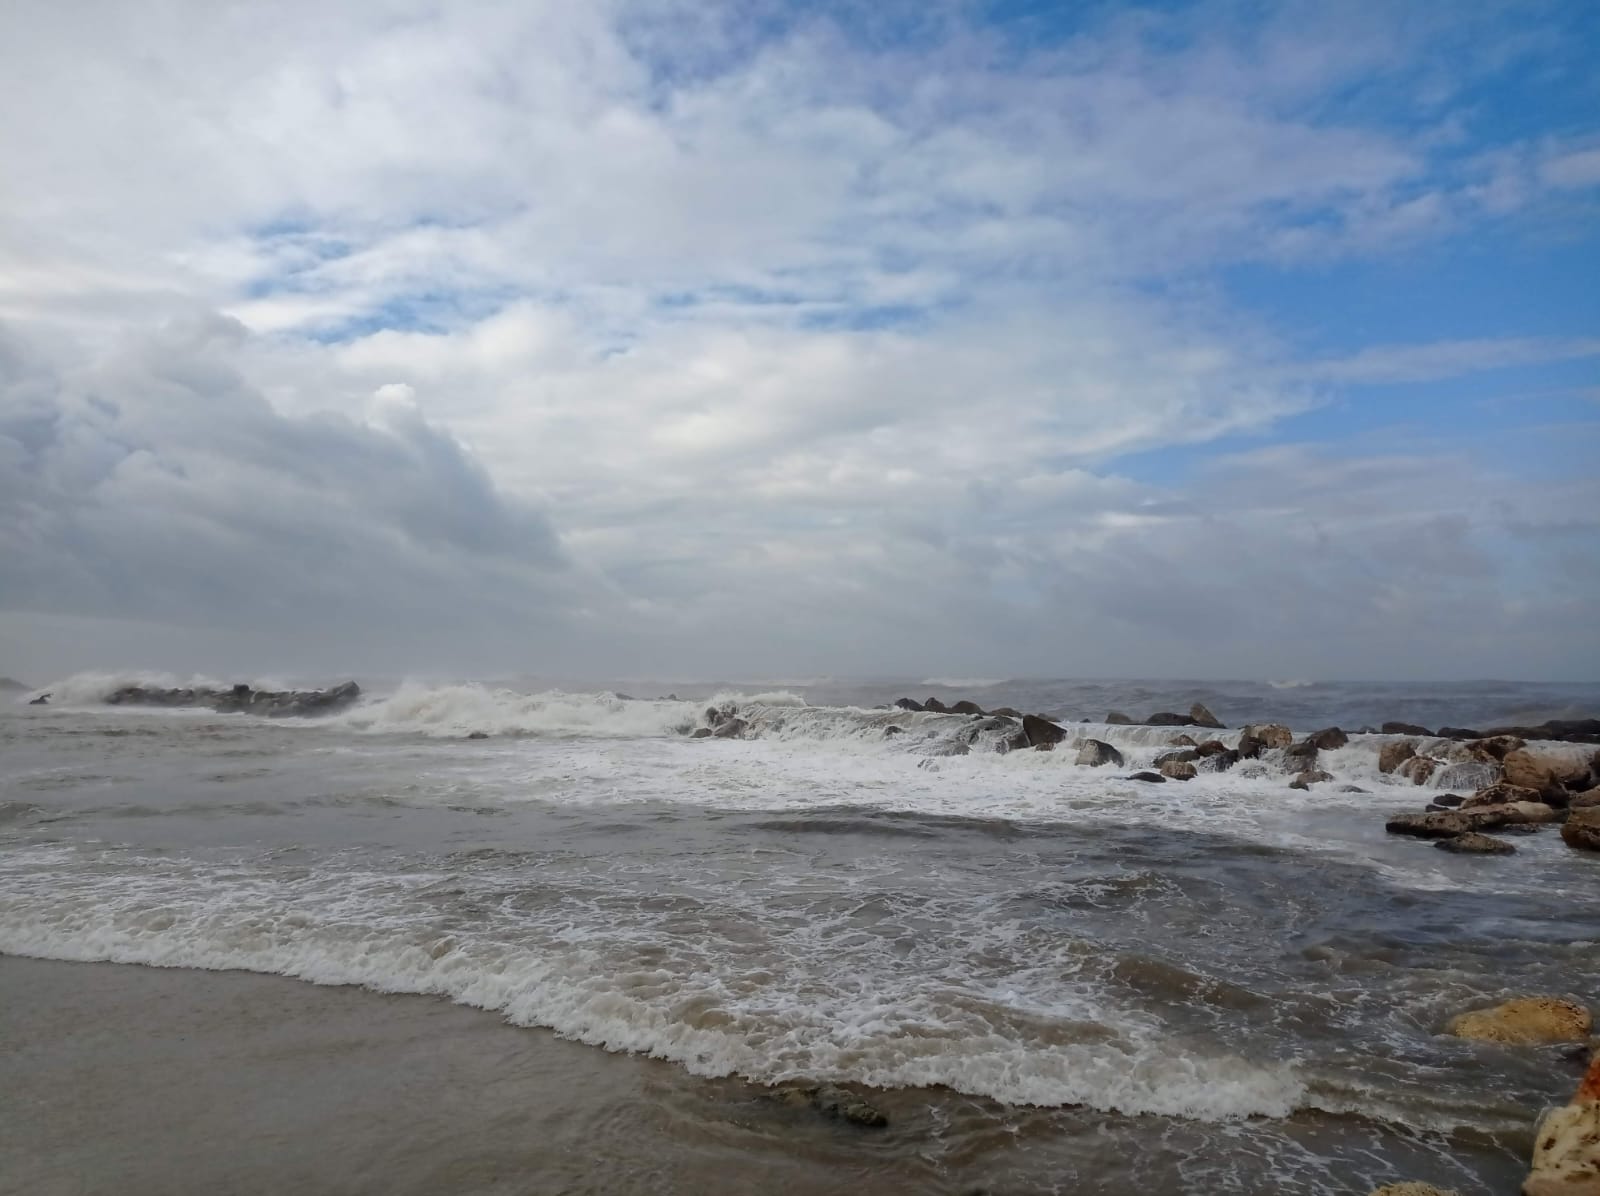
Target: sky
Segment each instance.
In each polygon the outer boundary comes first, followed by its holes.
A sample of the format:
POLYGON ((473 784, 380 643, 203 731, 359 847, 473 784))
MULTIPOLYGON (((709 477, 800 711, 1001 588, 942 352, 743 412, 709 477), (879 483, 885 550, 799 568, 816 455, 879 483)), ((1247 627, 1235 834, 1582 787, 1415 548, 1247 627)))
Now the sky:
POLYGON ((0 673, 40 681, 82 668, 635 677, 924 676, 1597 680, 1600 660, 1600 7, 1586 0, 1181 3, 717 0, 205 2, 10 0, 0 11, 0 673))

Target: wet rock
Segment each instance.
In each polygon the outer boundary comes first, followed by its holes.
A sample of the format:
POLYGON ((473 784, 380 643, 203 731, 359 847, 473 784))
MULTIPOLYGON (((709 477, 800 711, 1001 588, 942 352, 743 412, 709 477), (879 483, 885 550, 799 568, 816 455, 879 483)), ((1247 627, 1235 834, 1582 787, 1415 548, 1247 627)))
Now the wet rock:
POLYGON ((1333 775, 1322 770, 1313 769, 1302 771, 1291 781, 1289 787, 1293 789, 1309 791, 1311 784, 1327 782, 1333 780, 1333 775))
POLYGON ((1469 761, 1445 764, 1432 779, 1440 788, 1481 790, 1497 782, 1500 778, 1500 770, 1497 764, 1482 762, 1469 761))
POLYGON ((1188 763, 1197 761, 1200 757, 1196 748, 1184 748, 1157 755, 1153 763, 1158 767, 1168 762, 1179 763, 1188 763))
POLYGON ((1438 767, 1438 762, 1430 757, 1414 755, 1402 763, 1396 770, 1396 774, 1411 781, 1415 785, 1422 785, 1431 777, 1438 767))
POLYGON ((1178 734, 1169 740, 1170 745, 1176 747, 1186 747, 1195 748, 1198 746, 1195 740, 1187 734, 1178 734))
POLYGON ((470 740, 481 740, 489 738, 488 733, 480 730, 474 730, 465 737, 470 740))
POLYGON ((1583 1098, 1581 1093, 1572 1103, 1550 1111, 1541 1120, 1536 1129, 1530 1172, 1521 1189, 1522 1196, 1600 1196, 1600 1097, 1583 1098))
POLYGON ((884 728, 883 733, 885 737, 890 737, 904 733, 904 729, 897 725, 889 725, 884 728))
POLYGON ((1371 1196, 1458 1196, 1457 1191, 1438 1188, 1431 1184, 1413 1181, 1407 1181, 1385 1185, 1372 1191, 1371 1196))
POLYGON ((1167 778, 1159 773, 1147 770, 1142 770, 1132 774, 1125 778, 1127 780, 1148 783, 1164 783, 1167 778))
POLYGON ((1282 749, 1290 747, 1293 741, 1292 733, 1288 727, 1280 724, 1258 724, 1246 728, 1246 732, 1261 743, 1264 748, 1275 749, 1282 749))
POLYGON ((1387 774, 1395 772, 1399 766, 1416 755, 1416 743, 1410 739, 1383 745, 1379 752, 1378 765, 1380 772, 1387 774))
POLYGON ((888 1116, 874 1105, 846 1089, 831 1085, 824 1085, 809 1091, 810 1103, 820 1112, 826 1116, 870 1128, 879 1128, 889 1125, 888 1116))
POLYGON ((1119 767, 1124 764, 1124 757, 1115 747, 1102 741, 1090 739, 1082 743, 1076 760, 1076 764, 1096 767, 1108 764, 1113 764, 1119 767))
POLYGON ((938 713, 942 714, 951 712, 948 707, 938 699, 934 697, 929 697, 923 704, 924 711, 932 713, 938 713))
POLYGON ((1447 808, 1455 808, 1463 806, 1467 798, 1458 794, 1441 794, 1433 798, 1433 804, 1447 808))
POLYGON ((1539 795, 1537 791, 1500 782, 1481 790, 1461 802, 1463 809, 1470 809, 1513 802, 1530 801, 1539 801, 1539 795))
POLYGON ((1218 754, 1229 749, 1220 741, 1212 739, 1196 745, 1197 754, 1202 758, 1218 754))
POLYGON ((1546 740, 1581 743, 1600 743, 1600 718, 1569 720, 1550 720, 1535 726, 1520 726, 1493 728, 1484 733, 1488 736, 1512 735, 1528 740, 1546 740))
POLYGON ((1198 765, 1202 770, 1213 773, 1226 771, 1238 763, 1240 759, 1239 753, 1233 749, 1226 749, 1201 760, 1198 765))
POLYGON ((1200 727, 1212 729, 1224 729, 1224 724, 1220 722, 1212 712, 1203 704, 1196 702, 1190 708, 1189 716, 1193 725, 1200 727))
POLYGON ((41 706, 48 705, 51 697, 50 693, 44 693, 30 700, 29 706, 41 706))
POLYGON ((1392 721, 1383 723, 1381 727, 1381 733, 1386 734, 1430 737, 1434 734, 1424 726, 1392 721))
POLYGON ((1041 750, 1049 750, 1066 738, 1067 732, 1059 726, 1040 716, 1031 714, 1022 716, 1022 731, 1031 747, 1041 750))
POLYGON ((983 716, 985 712, 977 704, 967 700, 962 700, 953 704, 948 708, 950 713, 983 716))
POLYGON ((748 724, 742 719, 736 716, 729 716, 720 723, 713 731, 713 736, 719 738, 743 738, 748 724))
POLYGON ((1600 852, 1600 806, 1588 806, 1571 811, 1567 820, 1561 830, 1561 837, 1568 846, 1582 851, 1600 852))
POLYGON ((1471 854, 1506 855, 1514 854, 1516 850, 1512 844, 1479 832, 1468 832, 1457 836, 1437 840, 1434 845, 1440 849, 1456 853, 1471 854))
POLYGON ((1023 717, 1020 712, 1007 706, 1003 706, 997 708, 990 712, 993 716, 1009 718, 1015 720, 1019 720, 1023 717))
POLYGON ((1576 810, 1580 809, 1600 807, 1600 786, 1576 795, 1569 800, 1569 808, 1576 810))
POLYGON ((1566 818, 1562 811, 1541 802, 1530 802, 1522 801, 1506 803, 1496 807, 1479 807, 1484 810, 1498 810, 1502 812, 1507 824, 1540 825, 1561 822, 1566 818))
POLYGON ((1524 748, 1507 753, 1502 762, 1503 776, 1506 783, 1541 793, 1556 786, 1557 782, 1552 771, 1545 762, 1534 756, 1524 748))
POLYGON ((1337 791, 1341 793, 1356 794, 1367 794, 1369 791, 1359 786, 1351 784, 1340 785, 1337 791))
POLYGON ((1150 715, 1144 720, 1144 725, 1157 726, 1185 726, 1194 725, 1192 719, 1188 716, 1170 712, 1158 712, 1150 715))
POLYGON ((1456 1037, 1514 1045, 1585 1041, 1592 1029, 1592 1017, 1585 1007, 1567 999, 1544 996, 1515 998, 1490 1008, 1469 1011, 1455 1016, 1446 1026, 1445 1033, 1456 1037))
POLYGON ((1160 773, 1169 779, 1186 781, 1194 779, 1198 773, 1194 764, 1184 761, 1170 760, 1160 765, 1160 773))
POLYGON ((1497 736, 1468 741, 1464 748, 1470 757, 1481 761, 1498 763, 1502 761, 1508 753, 1526 747, 1525 743, 1522 739, 1511 736, 1497 736))
POLYGON ((1443 738, 1462 740, 1474 740, 1483 738, 1482 733, 1472 729, 1446 726, 1440 728, 1437 733, 1438 737, 1443 738))
POLYGON ((1110 725, 1133 725, 1133 719, 1125 713, 1118 711, 1109 711, 1103 722, 1110 725))
POLYGON ((1311 734, 1305 742, 1315 746, 1319 750, 1333 750, 1346 746, 1349 740, 1347 734, 1337 727, 1330 727, 1311 734))
POLYGON ((248 684, 239 684, 224 690, 204 688, 176 688, 168 689, 127 686, 112 692, 105 700, 107 704, 210 708, 220 713, 245 713, 265 717, 311 717, 334 713, 354 704, 361 697, 361 688, 353 680, 324 690, 294 691, 253 690, 248 684))
POLYGON ((1501 812, 1504 807, 1493 807, 1480 810, 1395 815, 1385 822, 1386 832, 1425 838, 1446 838, 1473 831, 1485 831, 1504 825, 1506 821, 1501 812))
POLYGON ((1284 749, 1283 766, 1286 771, 1296 773, 1315 769, 1318 761, 1319 752, 1315 744, 1305 741, 1284 749))
POLYGON ((900 709, 913 712, 921 712, 925 709, 922 704, 912 699, 902 697, 895 701, 894 706, 900 709))
POLYGON ((694 730, 690 736, 693 739, 699 739, 708 738, 713 735, 713 730, 708 727, 701 727, 694 730))

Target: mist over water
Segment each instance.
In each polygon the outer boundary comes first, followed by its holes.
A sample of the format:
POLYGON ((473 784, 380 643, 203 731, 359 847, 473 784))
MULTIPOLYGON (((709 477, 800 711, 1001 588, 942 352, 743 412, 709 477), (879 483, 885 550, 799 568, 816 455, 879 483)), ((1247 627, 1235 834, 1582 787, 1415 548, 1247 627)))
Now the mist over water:
POLYGON ((1336 781, 1299 793, 1271 759, 1165 786, 1126 781, 1184 729, 1104 725, 1112 708, 1137 716, 1202 700, 1232 728, 1271 717, 1300 731, 1394 720, 1477 726, 1594 711, 1600 687, 1495 683, 1440 685, 771 679, 738 690, 727 682, 379 683, 361 705, 322 721, 100 706, 123 677, 93 674, 52 685, 52 705, 0 707, 0 953, 273 974, 385 992, 438 995, 535 1032, 670 1062, 687 1142, 717 1134, 703 1085, 834 1081, 878 1090, 920 1133, 894 1147, 948 1179, 1019 1191, 1361 1191, 1397 1175, 1500 1191, 1516 1181, 1537 1110, 1564 1097, 1572 1078, 1551 1050, 1496 1048, 1438 1036, 1451 1013, 1515 994, 1600 992, 1600 889, 1594 864, 1547 834, 1522 838, 1512 859, 1461 858, 1383 834, 1385 814, 1417 807, 1428 791, 1377 772, 1378 734, 1323 756, 1336 781), (1073 750, 997 752, 961 717, 884 708, 899 695, 1044 711, 1124 752, 1125 768, 1079 768, 1073 750), (749 725, 744 740, 688 739, 710 701, 735 702, 749 725))

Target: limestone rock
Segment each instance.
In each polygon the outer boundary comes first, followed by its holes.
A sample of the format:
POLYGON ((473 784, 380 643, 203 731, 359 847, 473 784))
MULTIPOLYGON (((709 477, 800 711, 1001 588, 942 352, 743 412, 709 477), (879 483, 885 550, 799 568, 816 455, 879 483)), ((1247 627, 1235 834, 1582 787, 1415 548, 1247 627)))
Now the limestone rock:
POLYGON ((1509 784, 1542 792, 1557 784, 1555 776, 1547 765, 1524 748, 1508 752, 1502 762, 1504 780, 1509 784))
POLYGON ((1523 1196, 1600 1196, 1600 1101, 1590 1100, 1571 1104, 1549 1111, 1537 1126, 1530 1173, 1521 1190, 1523 1196))
POLYGON ((1445 1033, 1456 1037, 1514 1045, 1524 1045, 1584 1041, 1592 1029, 1592 1019, 1588 1010, 1574 1001, 1543 996, 1517 998, 1487 1009, 1475 1010, 1459 1014, 1448 1023, 1445 1033))
POLYGON ((1399 766, 1416 755, 1416 743, 1412 740, 1403 740, 1384 745, 1380 750, 1378 764, 1380 772, 1387 774, 1395 772, 1399 766))
POLYGON ((1385 822, 1386 832, 1425 838, 1447 838, 1473 831, 1486 831, 1506 824, 1503 806, 1482 809, 1395 815, 1385 822))
POLYGON ((1160 765, 1160 771, 1163 776, 1175 780, 1193 780, 1198 773, 1194 764, 1186 761, 1170 760, 1160 765))
POLYGON ((1539 795, 1536 791, 1515 786, 1500 782, 1481 790, 1465 800, 1462 804, 1462 808, 1467 809, 1514 802, 1539 800, 1539 795))
POLYGON ((1280 749, 1289 747, 1293 740, 1292 733, 1288 727, 1280 724, 1260 724, 1247 727, 1245 732, 1261 743, 1264 748, 1280 749))
POLYGON ((1322 770, 1311 769, 1300 772, 1290 783, 1290 788, 1309 791, 1311 785, 1333 780, 1332 775, 1322 770))
POLYGON ((1414 755, 1402 763, 1397 770, 1397 774, 1409 780, 1415 785, 1422 785, 1433 775, 1439 764, 1430 757, 1414 755))
POLYGON ((1587 806, 1571 812, 1561 831, 1562 840, 1573 848, 1587 851, 1600 852, 1600 806, 1587 806))
POLYGON ((1124 757, 1115 747, 1102 741, 1089 739, 1081 745, 1076 762, 1080 765, 1092 766, 1096 767, 1108 764, 1114 764, 1119 767, 1124 764, 1124 757))
POLYGON ((1412 1181, 1385 1185, 1373 1191, 1370 1196, 1459 1196, 1455 1190, 1442 1189, 1430 1184, 1412 1181))
POLYGON ((1457 836, 1437 840, 1434 845, 1440 849, 1455 853, 1470 854, 1502 855, 1515 854, 1516 848, 1508 842, 1477 832, 1468 832, 1457 836))
POLYGON ((1588 808, 1600 807, 1600 786, 1576 795, 1572 797, 1568 807, 1574 810, 1588 808))

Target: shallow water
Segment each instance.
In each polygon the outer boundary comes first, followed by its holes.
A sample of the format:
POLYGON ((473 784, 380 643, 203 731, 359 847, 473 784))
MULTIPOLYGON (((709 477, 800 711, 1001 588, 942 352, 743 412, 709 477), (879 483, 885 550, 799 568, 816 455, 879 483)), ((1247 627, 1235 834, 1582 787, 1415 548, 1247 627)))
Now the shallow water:
MULTIPOLYGON (((762 1086, 820 1079, 873 1087, 895 1123, 884 1135, 824 1123, 779 1135, 841 1180, 866 1152, 904 1164, 889 1190, 1356 1192, 1393 1178, 1429 1179, 1466 1191, 1514 1190, 1540 1108, 1564 1099, 1576 1075, 1551 1049, 1499 1049, 1438 1036, 1450 1013, 1522 992, 1600 995, 1600 867, 1547 833, 1518 839, 1514 858, 1460 858, 1382 833, 1387 812, 1418 807, 1427 793, 1376 773, 1377 737, 1357 737, 1323 764, 1369 793, 1295 792, 1271 765, 1153 787, 1119 779, 1166 748, 1176 729, 1073 727, 1119 745, 1126 768, 1078 768, 1072 751, 949 754, 967 719, 819 706, 827 698, 869 705, 930 686, 819 686, 742 705, 755 739, 696 741, 678 735, 710 697, 674 703, 414 685, 323 724, 95 707, 83 681, 80 708, 12 706, 0 714, 0 951, 18 955, 251 971, 439 997, 584 1044, 666 1060, 659 1139, 706 1191, 728 1191, 727 1103, 767 1110, 762 1086)), ((1476 725, 1584 708, 1592 689, 1497 685, 1413 693, 1410 688, 1030 685, 970 691, 975 700, 1083 717, 1099 707, 1185 709, 1192 693, 1234 726, 1282 696, 1296 729, 1397 718, 1476 725)))

